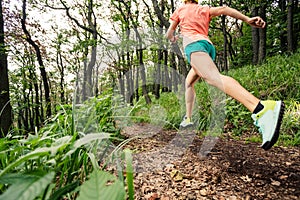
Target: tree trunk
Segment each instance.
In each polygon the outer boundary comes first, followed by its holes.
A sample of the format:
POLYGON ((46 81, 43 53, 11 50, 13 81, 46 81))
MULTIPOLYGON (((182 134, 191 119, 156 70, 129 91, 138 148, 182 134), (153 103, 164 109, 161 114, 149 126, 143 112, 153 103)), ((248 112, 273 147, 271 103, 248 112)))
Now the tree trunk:
POLYGON ((156 64, 156 68, 154 76, 155 76, 154 87, 154 94, 156 99, 159 99, 160 97, 160 89, 163 77, 162 74, 162 70, 161 72, 162 66, 161 68, 162 64, 163 55, 163 51, 161 48, 157 50, 157 59, 158 63, 156 64))
POLYGON ((27 29, 26 24, 26 0, 23 0, 22 12, 23 15, 21 20, 22 28, 23 32, 24 32, 26 37, 26 41, 33 47, 36 53, 37 58, 43 82, 44 88, 44 92, 46 104, 46 113, 47 117, 50 117, 51 115, 51 108, 50 89, 47 75, 41 54, 41 52, 39 46, 33 41, 29 32, 27 29))
POLYGON ((0 52, 0 83, 1 81, 0 88, 0 137, 5 136, 7 135, 12 124, 12 110, 10 102, 9 92, 9 88, 8 71, 7 56, 5 48, 4 35, 4 23, 2 9, 2 0, 0 0, 0 52))
POLYGON ((165 84, 163 86, 163 90, 161 91, 166 92, 171 92, 172 90, 172 84, 169 71, 168 64, 168 55, 169 55, 167 50, 163 50, 164 56, 164 61, 163 65, 165 74, 164 73, 165 80, 165 84))
MULTIPOLYGON (((259 29, 259 48, 258 63, 262 63, 264 60, 266 56, 266 42, 267 38, 266 31, 267 28, 262 28, 264 29, 259 29)), ((262 3, 264 4, 260 7, 260 16, 265 22, 266 20, 266 7, 267 7, 266 3, 262 3)))
POLYGON ((295 48, 294 47, 294 38, 293 17, 294 4, 294 0, 288 0, 288 6, 287 23, 287 40, 288 52, 294 52, 295 48))
MULTIPOLYGON (((296 20, 298 21, 294 21, 294 43, 293 41, 294 45, 294 46, 295 51, 298 47, 298 40, 300 29, 300 20, 296 20)), ((299 13, 300 11, 299 4, 299 0, 295 0, 294 5, 294 11, 295 13, 299 13)))
POLYGON ((228 47, 227 49, 228 44, 226 30, 226 16, 222 15, 221 17, 222 21, 221 26, 222 24, 223 40, 224 40, 223 43, 223 61, 224 61, 222 70, 228 71, 228 66, 227 55, 227 51, 228 47))
POLYGON ((123 73, 120 71, 119 70, 118 78, 120 91, 119 91, 121 95, 121 96, 125 98, 125 86, 123 73))
MULTIPOLYGON (((40 122, 40 111, 39 113, 40 107, 39 94, 39 90, 37 78, 35 73, 33 69, 31 68, 28 69, 29 73, 29 76, 32 81, 32 82, 34 89, 34 93, 31 87, 31 90, 30 88, 33 97, 32 98, 32 102, 30 107, 32 107, 34 108, 33 112, 34 116, 32 116, 35 120, 33 124, 32 125, 37 127, 39 130, 40 122)), ((33 67, 33 62, 32 65, 33 67)), ((29 84, 31 84, 30 82, 29 84)))
MULTIPOLYGON (((139 61, 140 73, 142 81, 142 92, 144 97, 147 104, 150 104, 152 102, 150 97, 148 93, 146 80, 145 67, 143 61, 143 50, 144 49, 140 48, 139 57, 139 61)), ((141 42, 140 45, 142 45, 141 42)))
POLYGON ((136 75, 136 79, 134 80, 136 80, 135 87, 135 94, 136 102, 140 101, 139 100, 139 71, 137 67, 135 70, 136 75))
POLYGON ((176 67, 177 63, 176 65, 175 55, 172 51, 170 54, 171 54, 170 59, 170 63, 172 70, 172 79, 173 87, 173 91, 176 92, 178 91, 178 81, 179 83, 178 79, 178 77, 179 79, 178 74, 176 70, 176 67))
MULTIPOLYGON (((252 45, 253 53, 252 62, 254 65, 258 64, 259 45, 259 32, 258 28, 256 28, 252 27, 252 45)), ((258 14, 258 9, 256 6, 252 11, 252 16, 257 16, 258 14)))
POLYGON ((60 98, 60 102, 63 104, 67 103, 66 102, 65 98, 64 83, 65 74, 64 71, 64 67, 61 51, 61 44, 62 44, 60 40, 60 35, 57 40, 58 40, 57 43, 57 53, 56 57, 57 67, 60 73, 60 81, 59 85, 60 91, 59 90, 60 98))
MULTIPOLYGON (((280 48, 282 52, 286 52, 287 50, 287 40, 286 33, 287 35, 286 29, 281 26, 280 31, 279 29, 280 35, 280 47, 282 48, 280 48)), ((287 6, 286 4, 287 0, 280 0, 278 1, 281 12, 281 21, 278 22, 282 25, 284 25, 285 25, 287 20, 286 10, 287 6)))

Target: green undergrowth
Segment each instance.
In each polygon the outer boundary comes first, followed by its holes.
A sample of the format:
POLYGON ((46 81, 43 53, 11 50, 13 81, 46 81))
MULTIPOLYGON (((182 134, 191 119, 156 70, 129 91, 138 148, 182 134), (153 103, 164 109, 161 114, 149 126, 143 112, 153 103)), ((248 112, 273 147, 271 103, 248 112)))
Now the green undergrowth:
MULTIPOLYGON (((97 199, 101 195, 115 195, 113 199, 133 199, 134 195, 133 176, 133 169, 131 152, 123 149, 124 145, 134 138, 125 138, 122 134, 122 129, 136 123, 149 123, 157 127, 156 131, 167 129, 177 130, 185 112, 184 94, 182 89, 178 91, 160 93, 161 97, 157 99, 149 92, 152 104, 146 104, 145 99, 141 97, 134 105, 125 104, 123 99, 111 90, 106 91, 96 98, 92 98, 82 103, 74 103, 73 106, 67 105, 60 106, 59 111, 53 118, 49 119, 44 127, 38 131, 25 135, 18 135, 18 129, 0 140, 0 199, 97 199), (115 170, 111 172, 106 170, 106 166, 114 166, 115 170)), ((286 111, 284 115, 278 145, 291 146, 300 146, 300 52, 291 56, 278 56, 268 59, 265 64, 258 66, 247 66, 229 71, 228 74, 236 79, 246 88, 259 98, 263 100, 270 99, 283 100, 286 105, 286 111)), ((197 95, 193 117, 193 121, 197 124, 197 128, 202 135, 210 134, 221 127, 223 131, 229 133, 235 138, 240 138, 243 134, 256 133, 248 137, 247 142, 261 142, 261 138, 257 133, 257 129, 254 125, 248 110, 239 103, 227 96, 220 96, 203 82, 198 82, 195 88, 197 95)))
MULTIPOLYGON (((257 97, 262 100, 272 99, 270 100, 282 100, 286 106, 286 111, 284 115, 280 132, 280 136, 278 144, 289 146, 293 146, 300 145, 300 77, 300 53, 297 53, 290 56, 285 55, 268 58, 264 64, 257 66, 250 65, 234 70, 229 71, 228 75, 233 77, 240 82, 240 84, 253 93, 257 97)), ((258 130, 251 124, 253 123, 249 113, 245 108, 234 100, 230 100, 227 110, 227 121, 231 127, 231 131, 236 135, 240 135, 247 131, 253 132, 258 130)), ((257 138, 252 140, 258 140, 257 138)))
MULTIPOLYGON (((227 74, 237 80, 240 84, 257 97, 262 100, 283 100, 286 106, 286 111, 283 119, 279 144, 291 146, 300 145, 300 112, 299 108, 300 102, 300 52, 289 56, 283 55, 274 57, 267 59, 265 63, 257 66, 251 65, 236 69, 230 70, 227 74)), ((184 94, 178 92, 162 93, 160 99, 156 99, 150 94, 151 99, 154 101, 148 106, 142 97, 131 110, 130 117, 135 122, 144 122, 156 124, 168 129, 177 129, 185 112, 184 101, 184 94)), ((246 133, 258 132, 258 128, 253 125, 253 121, 249 112, 244 106, 233 99, 227 96, 221 98, 226 102, 219 107, 225 106, 224 110, 220 109, 220 116, 225 112, 225 118, 219 117, 225 132, 229 132, 232 135, 238 137, 246 133)), ((200 82, 195 85, 197 96, 192 120, 197 122, 199 131, 204 132, 210 129, 216 117, 213 110, 212 105, 214 101, 208 91, 210 90, 206 83, 200 82)), ((253 141, 260 142, 256 135, 253 141)))
POLYGON ((115 123, 112 117, 112 93, 109 91, 104 93, 97 98, 92 98, 82 103, 74 103, 73 107, 67 106, 61 106, 60 111, 52 118, 48 120, 46 125, 39 131, 25 135, 18 135, 17 130, 3 138, 0 138, 0 200, 17 199, 23 199, 30 200, 39 199, 43 200, 74 199, 86 199, 90 200, 97 199, 110 199, 114 200, 127 199, 133 199, 134 195, 133 178, 133 171, 131 151, 122 148, 126 142, 120 135, 114 124, 115 123), (114 169, 114 172, 107 171, 107 165, 114 169))

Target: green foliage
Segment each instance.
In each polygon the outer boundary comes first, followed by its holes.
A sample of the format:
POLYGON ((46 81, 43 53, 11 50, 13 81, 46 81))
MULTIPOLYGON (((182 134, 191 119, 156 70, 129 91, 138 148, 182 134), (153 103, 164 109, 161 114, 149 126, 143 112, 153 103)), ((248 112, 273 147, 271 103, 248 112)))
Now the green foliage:
POLYGON ((20 200, 24 199, 25 200, 34 199, 42 194, 43 195, 46 189, 53 179, 55 174, 54 172, 45 173, 45 172, 42 173, 38 172, 40 173, 22 174, 7 174, 3 176, 1 176, 0 181, 0 183, 5 184, 11 184, 11 185, 0 197, 1 200, 12 200, 16 199, 20 200))
MULTIPOLYGON (((208 129, 210 122, 211 114, 210 110, 211 106, 211 100, 207 84, 204 82, 200 82, 195 85, 196 99, 196 103, 195 108, 193 112, 199 112, 196 114, 199 114, 198 120, 199 124, 199 130, 203 130, 204 131, 208 129)), ((194 117, 193 120, 196 120, 194 117)), ((195 113, 192 114, 195 115, 195 113)))
POLYGON ((300 118, 300 102, 298 101, 292 101, 294 100, 290 101, 288 106, 286 109, 285 113, 281 130, 282 134, 280 135, 280 139, 284 145, 291 145, 293 146, 300 145, 300 124, 299 126, 300 118))
POLYGON ((104 171, 94 170, 91 174, 89 180, 85 181, 82 185, 80 189, 79 197, 76 199, 81 200, 102 200, 113 199, 117 200, 121 199, 125 199, 125 190, 122 182, 116 178, 116 177, 109 173, 104 171))
MULTIPOLYGON (((121 148, 115 146, 111 141, 121 140, 115 134, 104 131, 112 131, 112 125, 107 126, 106 123, 113 122, 111 115, 111 95, 107 93, 98 98, 90 99, 82 104, 75 106, 71 113, 69 107, 62 106, 59 113, 46 123, 48 124, 38 132, 33 135, 23 136, 10 136, 0 139, 0 165, 2 170, 0 172, 0 187, 1 199, 24 199, 28 200, 33 199, 76 199, 79 193, 79 199, 91 199, 90 194, 95 194, 95 187, 98 192, 93 198, 108 199, 105 195, 109 195, 110 199, 125 199, 125 185, 131 188, 129 196, 133 196, 133 178, 128 178, 126 184, 123 180, 123 167, 119 166, 117 168, 120 172, 118 176, 113 175, 100 169, 99 162, 103 166, 121 159, 118 152, 122 152, 121 148), (90 177, 87 181, 86 177, 90 177)), ((133 170, 128 158, 126 166, 131 166, 130 170, 133 170)))
POLYGON ((244 87, 251 91, 253 91, 254 95, 262 99, 280 99, 287 100, 300 99, 300 93, 298 92, 300 89, 300 77, 299 70, 300 72, 299 52, 290 56, 276 56, 268 59, 264 65, 258 66, 249 65, 237 70, 231 70, 228 74, 238 80, 244 87))
POLYGON ((147 104, 144 98, 142 98, 132 106, 119 103, 118 111, 116 108, 116 118, 118 118, 122 121, 123 125, 128 125, 131 123, 150 123, 156 126, 160 126, 166 128, 176 128, 177 124, 179 124, 183 114, 180 101, 182 100, 180 96, 173 92, 163 92, 158 100, 151 94, 149 94, 153 102, 149 105, 147 104))
POLYGON ((226 120, 225 131, 228 131, 233 132, 233 135, 238 136, 249 130, 250 124, 252 122, 250 118, 249 111, 241 104, 237 102, 233 99, 232 98, 228 98, 227 100, 226 113, 226 120))
MULTIPOLYGON (((290 56, 282 55, 284 56, 276 56, 268 59, 265 64, 258 66, 254 66, 250 65, 239 69, 229 71, 229 75, 235 78, 247 89, 253 93, 254 95, 263 100, 270 99, 278 100, 280 99, 284 101, 286 105, 286 112, 284 116, 280 139, 283 143, 287 143, 293 145, 299 145, 299 118, 297 114, 299 109, 300 89, 300 65, 299 52, 290 56)), ((249 126, 252 124, 252 120, 249 115, 247 110, 237 102, 230 100, 227 109, 227 120, 232 126, 232 131, 237 135, 241 135, 244 131, 251 130, 253 126, 249 126)))
POLYGON ((133 160, 132 155, 130 150, 129 149, 125 149, 124 151, 126 164, 126 177, 128 189, 128 192, 129 200, 134 200, 134 184, 133 179, 134 181, 133 172, 133 164, 132 166, 133 160))
MULTIPOLYGON (((283 100, 287 108, 286 114, 284 116, 280 139, 283 144, 290 145, 299 145, 300 127, 299 123, 300 77, 300 53, 296 53, 290 56, 285 55, 269 58, 263 65, 255 66, 251 65, 229 71, 228 75, 236 79, 249 91, 262 100, 272 99, 277 100, 283 100)), ((162 93, 160 100, 154 100, 152 105, 147 105, 143 99, 136 103, 130 114, 141 122, 151 122, 149 113, 154 105, 158 105, 166 111, 166 117, 163 121, 169 122, 163 127, 168 128, 177 128, 185 111, 184 98, 184 94, 179 98, 173 93, 162 93)), ((246 132, 258 132, 257 128, 252 123, 251 114, 242 104, 229 97, 226 100, 226 107, 225 111, 226 117, 224 124, 224 130, 231 133, 235 136, 239 136, 246 132)), ((197 97, 193 117, 193 121, 198 120, 199 124, 198 130, 205 131, 210 127, 212 114, 211 111, 212 102, 207 84, 203 82, 199 82, 195 86, 197 97)))

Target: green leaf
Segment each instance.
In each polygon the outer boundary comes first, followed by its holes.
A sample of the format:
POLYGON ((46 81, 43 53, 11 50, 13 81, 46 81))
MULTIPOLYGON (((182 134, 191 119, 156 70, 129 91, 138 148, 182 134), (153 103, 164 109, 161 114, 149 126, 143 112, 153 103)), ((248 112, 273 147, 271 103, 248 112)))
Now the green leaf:
POLYGON ((6 173, 13 168, 17 166, 23 162, 24 162, 31 159, 35 159, 35 158, 47 155, 49 155, 51 151, 54 151, 54 149, 50 147, 41 147, 43 148, 39 148, 25 155, 20 157, 15 161, 7 166, 4 170, 0 171, 0 177, 4 175, 6 173))
POLYGON ((62 197, 68 193, 73 191, 73 190, 79 186, 79 181, 75 181, 75 182, 69 184, 61 188, 60 188, 53 193, 49 199, 54 200, 64 199, 62 197))
POLYGON ((47 187, 51 182, 53 179, 55 174, 54 172, 50 172, 50 173, 43 175, 25 175, 23 174, 5 175, 10 178, 9 182, 14 183, 0 196, 0 200, 17 200, 15 199, 22 200, 32 200, 34 199, 44 192, 47 187))
POLYGON ((77 148, 78 148, 83 145, 88 144, 90 144, 90 142, 97 140, 109 139, 110 138, 110 134, 108 133, 89 133, 91 134, 87 134, 83 137, 79 139, 74 143, 74 147, 77 148))
POLYGON ((125 155, 126 165, 126 176, 128 191, 129 200, 134 200, 134 183, 133 172, 133 168, 132 161, 133 163, 132 155, 131 151, 129 149, 125 149, 124 151, 125 155))
POLYGON ((120 181, 114 176, 113 175, 103 171, 94 170, 91 174, 90 179, 82 184, 80 191, 79 196, 77 200, 108 200, 106 199, 113 200, 124 200, 125 198, 125 189, 123 183, 120 181))

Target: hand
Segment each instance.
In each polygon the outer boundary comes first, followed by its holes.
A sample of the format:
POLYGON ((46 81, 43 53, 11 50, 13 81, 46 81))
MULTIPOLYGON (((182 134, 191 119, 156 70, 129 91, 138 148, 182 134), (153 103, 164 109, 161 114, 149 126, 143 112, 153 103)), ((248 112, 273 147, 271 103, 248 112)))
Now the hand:
POLYGON ((250 25, 257 28, 264 28, 266 24, 266 22, 260 17, 251 17, 253 18, 249 18, 246 22, 250 25))
POLYGON ((171 43, 176 43, 177 39, 178 41, 179 36, 177 34, 175 37, 174 35, 172 39, 170 39, 171 43))

